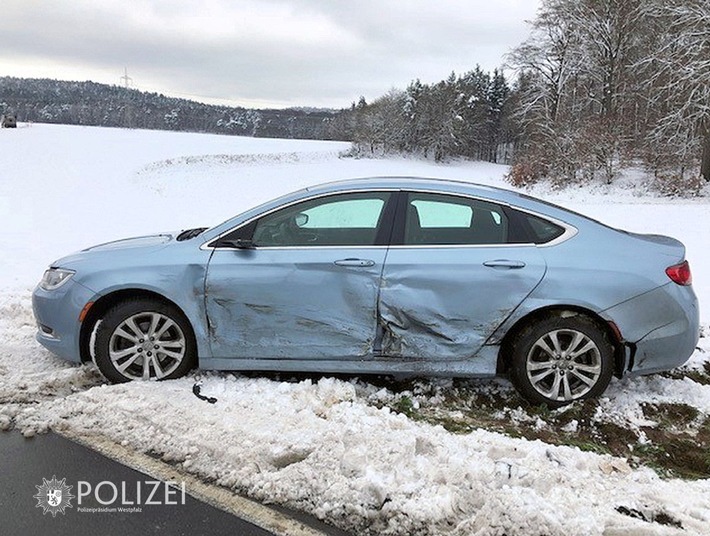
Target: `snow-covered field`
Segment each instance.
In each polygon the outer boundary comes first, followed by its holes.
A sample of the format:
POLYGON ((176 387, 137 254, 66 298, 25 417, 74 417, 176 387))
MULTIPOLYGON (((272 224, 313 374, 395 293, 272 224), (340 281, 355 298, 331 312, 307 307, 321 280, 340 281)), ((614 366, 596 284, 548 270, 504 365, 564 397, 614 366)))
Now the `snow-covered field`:
MULTIPOLYGON (((153 453, 215 483, 263 500, 302 509, 359 534, 425 534, 536 535, 707 534, 710 523, 710 480, 661 479, 653 469, 620 458, 474 428, 462 435, 394 410, 404 397, 391 386, 364 379, 302 379, 197 373, 185 379, 157 384, 106 385, 92 366, 74 366, 55 358, 36 343, 29 294, 45 267, 56 258, 91 244, 150 232, 216 224, 252 205, 303 186, 337 179, 377 175, 403 175, 453 178, 501 186, 507 167, 483 163, 459 162, 442 165, 411 159, 358 160, 338 157, 349 145, 331 142, 278 140, 36 124, 0 133, 0 429, 15 427, 29 435, 51 428, 88 436, 100 434, 137 450, 153 453), (198 378, 205 393, 219 400, 212 406, 195 398, 190 389, 198 378)), ((628 230, 673 235, 686 243, 706 332, 710 317, 710 197, 672 201, 650 195, 622 180, 617 186, 557 192, 540 187, 530 193, 628 230)), ((701 372, 709 359, 710 344, 705 337, 687 367, 675 375, 614 382, 589 419, 636 430, 640 447, 649 442, 640 430, 657 425, 643 409, 650 404, 685 404, 694 410, 691 428, 706 426, 710 415, 710 386, 690 373, 701 372)), ((407 392, 407 404, 447 411, 445 398, 456 389, 449 380, 434 381, 407 392)), ((516 406, 499 413, 504 418, 541 430, 555 422, 516 406)), ((503 380, 468 384, 472 389, 510 392, 503 380)), ((566 424, 565 434, 576 433, 576 420, 566 424)))

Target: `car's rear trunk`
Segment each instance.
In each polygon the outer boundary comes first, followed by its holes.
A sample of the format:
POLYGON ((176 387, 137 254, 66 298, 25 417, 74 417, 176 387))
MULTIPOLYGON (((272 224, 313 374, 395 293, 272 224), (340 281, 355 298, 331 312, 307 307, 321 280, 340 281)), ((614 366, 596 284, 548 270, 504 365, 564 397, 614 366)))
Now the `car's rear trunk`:
POLYGON ((671 257, 673 261, 682 261, 685 257, 685 247, 683 243, 676 239, 665 235, 647 234, 642 234, 625 231, 619 231, 633 238, 653 244, 653 249, 659 253, 671 257))

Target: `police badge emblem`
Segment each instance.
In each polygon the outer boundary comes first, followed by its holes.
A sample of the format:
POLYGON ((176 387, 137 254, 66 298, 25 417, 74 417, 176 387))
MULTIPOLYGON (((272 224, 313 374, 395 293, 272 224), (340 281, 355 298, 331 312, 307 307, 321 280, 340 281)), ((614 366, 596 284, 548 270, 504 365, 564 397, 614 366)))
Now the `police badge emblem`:
POLYGON ((72 507, 71 499, 76 497, 70 493, 73 486, 67 486, 65 481, 66 479, 57 480, 55 475, 51 480, 43 479, 43 484, 35 486, 39 492, 33 496, 39 503, 35 506, 43 508, 43 515, 50 512, 54 518, 58 512, 65 513, 65 508, 72 507))

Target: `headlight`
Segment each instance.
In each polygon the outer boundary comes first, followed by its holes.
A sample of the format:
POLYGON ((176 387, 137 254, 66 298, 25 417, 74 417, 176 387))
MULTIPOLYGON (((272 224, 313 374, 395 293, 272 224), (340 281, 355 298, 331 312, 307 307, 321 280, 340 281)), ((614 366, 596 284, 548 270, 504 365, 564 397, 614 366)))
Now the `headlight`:
POLYGON ((56 268, 50 268, 44 272, 42 279, 39 284, 40 288, 49 291, 57 289, 68 281, 75 272, 74 271, 56 268))

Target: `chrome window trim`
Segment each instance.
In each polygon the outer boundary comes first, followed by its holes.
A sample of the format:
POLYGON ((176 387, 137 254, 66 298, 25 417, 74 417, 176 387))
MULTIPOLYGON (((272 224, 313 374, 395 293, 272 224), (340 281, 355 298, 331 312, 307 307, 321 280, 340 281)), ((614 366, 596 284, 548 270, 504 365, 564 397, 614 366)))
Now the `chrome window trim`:
POLYGON ((287 250, 305 250, 328 249, 375 249, 388 248, 388 246, 382 245, 359 246, 355 245, 332 245, 328 246, 322 245, 320 246, 258 246, 249 249, 243 248, 232 248, 228 247, 208 248, 209 249, 219 250, 238 251, 242 250, 247 251, 287 250))
POLYGON ((574 237, 579 232, 576 227, 548 215, 493 199, 480 197, 475 195, 417 188, 391 188, 384 187, 368 189, 352 189, 318 194, 292 201, 256 215, 205 242, 200 245, 200 250, 214 251, 219 250, 236 251, 240 248, 228 247, 209 247, 208 243, 218 240, 240 228, 247 225, 260 218, 302 202, 338 195, 354 193, 395 192, 427 193, 459 197, 493 204, 528 214, 548 221, 564 229, 563 234, 549 242, 541 244, 529 243, 481 244, 464 244, 398 245, 370 245, 366 246, 348 245, 314 246, 256 246, 252 250, 341 249, 379 249, 383 248, 404 249, 438 249, 447 248, 451 249, 470 248, 495 248, 528 247, 532 246, 540 248, 556 246, 574 237))
POLYGON ((460 249, 464 248, 469 249, 492 248, 533 247, 537 245, 533 243, 506 243, 504 244, 451 244, 407 245, 393 245, 389 247, 392 249, 460 249))

